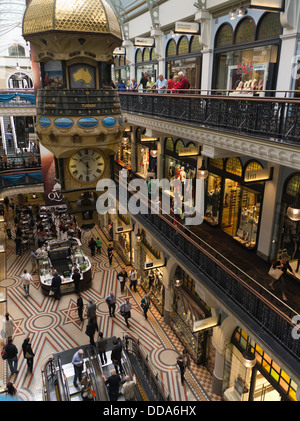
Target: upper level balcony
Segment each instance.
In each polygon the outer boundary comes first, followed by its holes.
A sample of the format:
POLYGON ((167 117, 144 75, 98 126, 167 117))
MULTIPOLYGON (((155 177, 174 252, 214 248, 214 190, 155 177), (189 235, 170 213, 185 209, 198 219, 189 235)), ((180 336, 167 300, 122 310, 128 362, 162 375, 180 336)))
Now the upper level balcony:
POLYGON ((300 102, 298 98, 292 98, 293 92, 264 92, 265 96, 246 94, 237 94, 226 91, 199 91, 199 93, 183 93, 177 94, 163 93, 159 94, 150 92, 142 93, 120 92, 120 102, 123 113, 133 114, 153 118, 160 121, 166 121, 193 127, 235 135, 267 141, 277 145, 286 145, 298 147, 300 131, 300 102), (281 96, 267 96, 267 94, 276 94, 281 96))
POLYGON ((7 89, 3 90, 0 90, 0 116, 31 116, 36 114, 36 104, 35 93, 33 89, 7 89))

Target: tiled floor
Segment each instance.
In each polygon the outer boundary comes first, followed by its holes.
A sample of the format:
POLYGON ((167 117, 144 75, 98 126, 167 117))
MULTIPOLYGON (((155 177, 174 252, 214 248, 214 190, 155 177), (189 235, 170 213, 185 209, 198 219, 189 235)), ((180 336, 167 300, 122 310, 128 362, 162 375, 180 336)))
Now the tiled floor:
MULTIPOLYGON (((18 258, 14 252, 15 246, 13 240, 7 240, 7 270, 6 279, 0 282, 0 286, 6 290, 7 300, 7 309, 11 315, 15 324, 14 342, 19 350, 18 368, 19 372, 15 379, 11 376, 8 369, 6 380, 13 380, 22 398, 29 401, 39 401, 43 399, 40 363, 50 354, 87 344, 89 340, 85 334, 86 318, 82 324, 77 316, 75 293, 63 295, 59 302, 53 300, 53 297, 46 297, 42 294, 37 274, 33 276, 34 280, 30 288, 30 294, 27 298, 20 283, 20 276, 26 267, 30 271, 29 252, 18 258), (26 364, 21 351, 21 346, 28 333, 32 341, 32 347, 35 353, 33 374, 28 373, 26 364)), ((126 290, 124 295, 121 295, 116 279, 116 274, 122 263, 119 255, 113 262, 113 267, 109 267, 107 256, 103 254, 91 258, 94 274, 91 288, 82 294, 86 306, 90 297, 97 303, 97 310, 98 322, 105 337, 122 337, 125 331, 140 341, 141 345, 149 357, 173 400, 180 401, 221 400, 211 392, 212 377, 204 367, 198 367, 192 362, 191 367, 186 374, 186 384, 182 388, 178 370, 176 366, 176 357, 182 346, 169 326, 164 323, 163 319, 152 305, 149 314, 149 320, 145 321, 140 305, 142 291, 139 287, 136 293, 126 290), (127 293, 131 300, 133 308, 130 329, 127 329, 122 317, 118 313, 119 306, 127 293), (105 298, 111 290, 116 291, 117 299, 116 318, 110 318, 105 298)), ((82 239, 87 254, 89 250, 87 244, 92 232, 84 232, 82 239)), ((94 228, 93 237, 101 235, 102 239, 106 244, 105 236, 98 228, 94 228)))

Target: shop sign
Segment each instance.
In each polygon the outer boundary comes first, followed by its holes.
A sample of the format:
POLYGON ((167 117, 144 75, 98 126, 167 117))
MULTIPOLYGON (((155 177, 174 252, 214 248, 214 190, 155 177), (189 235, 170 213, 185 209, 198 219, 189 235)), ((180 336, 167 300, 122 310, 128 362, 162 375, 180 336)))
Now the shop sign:
POLYGON ((254 70, 254 61, 253 61, 249 63, 238 63, 237 68, 238 66, 236 73, 240 75, 241 74, 245 74, 252 73, 254 70))
POLYGON ((285 1, 286 0, 251 0, 250 8, 262 9, 266 11, 269 11, 280 12, 284 11, 285 1))
POLYGON ((187 22, 177 21, 179 22, 175 22, 175 28, 174 32, 176 33, 195 34, 200 34, 200 27, 199 23, 193 22, 187 22))
POLYGON ((145 262, 144 266, 144 270, 150 270, 156 268, 162 267, 165 266, 165 258, 161 258, 163 259, 157 259, 159 260, 145 262))
POLYGON ((116 227, 116 234, 124 233, 133 231, 133 227, 130 225, 126 225, 128 226, 122 226, 116 227))
POLYGON ((186 147, 179 149, 178 154, 178 156, 198 156, 199 154, 199 147, 195 146, 190 146, 192 147, 186 147))
POLYGON ((273 171, 273 167, 269 168, 260 170, 246 171, 245 174, 244 181, 247 182, 251 182, 266 181, 271 180, 273 171))
POLYGON ((118 47, 114 49, 113 54, 114 55, 125 55, 126 53, 126 51, 124 47, 118 47))
POLYGON ((155 41, 155 39, 154 38, 150 38, 136 37, 135 40, 134 44, 135 46, 144 47, 154 47, 155 41))

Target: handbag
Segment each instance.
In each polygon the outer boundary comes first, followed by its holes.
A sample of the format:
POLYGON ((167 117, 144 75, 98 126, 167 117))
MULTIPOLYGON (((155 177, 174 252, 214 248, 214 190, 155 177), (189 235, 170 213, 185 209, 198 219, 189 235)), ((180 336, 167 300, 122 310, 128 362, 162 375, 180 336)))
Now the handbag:
POLYGON ((272 265, 268 273, 271 277, 277 280, 281 277, 283 273, 282 270, 278 269, 274 269, 272 265))
POLYGON ((54 294, 54 292, 51 288, 48 295, 51 296, 55 295, 54 294))
POLYGON ((5 345, 2 350, 1 355, 2 359, 5 360, 7 359, 7 353, 5 345))
POLYGON ((25 353, 25 359, 29 359, 33 358, 33 355, 31 354, 27 351, 25 353))

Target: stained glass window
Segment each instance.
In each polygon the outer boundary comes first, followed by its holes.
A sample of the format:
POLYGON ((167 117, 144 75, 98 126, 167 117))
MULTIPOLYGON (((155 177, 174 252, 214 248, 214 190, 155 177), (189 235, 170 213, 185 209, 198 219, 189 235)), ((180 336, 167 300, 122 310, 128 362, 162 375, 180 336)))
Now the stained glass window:
POLYGON ((240 159, 236 157, 232 157, 234 158, 229 158, 226 163, 226 171, 230 173, 234 174, 241 177, 242 175, 242 165, 240 159))
POLYGON ((263 169, 262 165, 258 162, 257 161, 253 161, 249 163, 245 169, 245 171, 254 171, 261 170, 263 169))
POLYGON ((220 28, 217 34, 216 39, 215 46, 216 48, 221 47, 228 46, 233 44, 233 30, 232 26, 228 23, 227 23, 220 27, 220 28))
POLYGON ((223 159, 221 158, 217 158, 219 159, 209 159, 209 165, 219 169, 223 170, 223 165, 224 167, 223 159))
POLYGON ((278 13, 266 13, 261 19, 259 26, 257 38, 259 40, 277 37, 278 36, 282 33, 282 29, 280 21, 280 14, 278 13))
POLYGON ((192 36, 190 44, 190 51, 191 53, 196 52, 202 51, 201 50, 201 46, 199 40, 199 36, 192 36))
POLYGON ((178 55, 185 54, 189 53, 189 43, 187 38, 186 37, 182 37, 179 42, 178 47, 178 55))
POLYGON ((241 21, 236 30, 235 37, 235 44, 237 44, 254 41, 255 39, 256 26, 254 20, 251 18, 246 18, 241 21))
POLYGON ((143 61, 142 56, 142 52, 139 48, 136 52, 136 62, 141 62, 143 61))
POLYGON ((184 148, 184 144, 182 140, 181 141, 180 139, 176 141, 175 151, 177 154, 180 149, 184 148))
POLYGON ((167 46, 167 52, 166 56, 172 56, 176 55, 176 44, 174 40, 172 40, 174 39, 170 40, 167 46))
POLYGON ((149 61, 150 61, 150 50, 147 48, 145 48, 143 54, 143 60, 144 62, 149 61))
POLYGON ((292 177, 287 186, 286 193, 290 195, 296 196, 300 191, 300 175, 294 175, 296 176, 292 177))
POLYGON ((174 143, 172 138, 171 137, 167 137, 169 138, 166 138, 165 145, 165 149, 166 151, 170 151, 174 152, 174 143))

